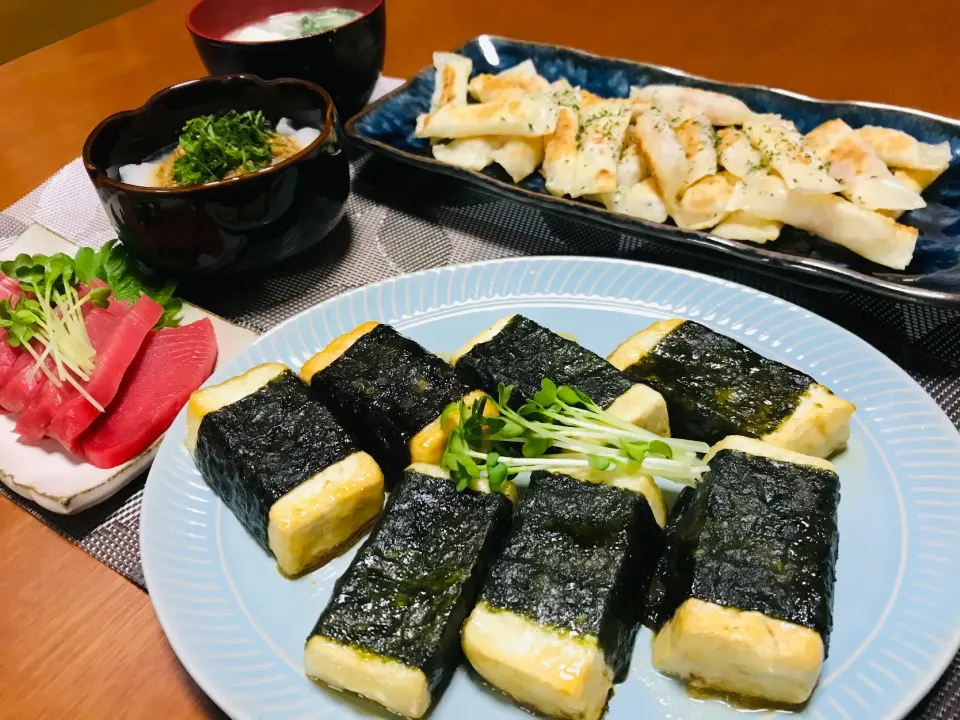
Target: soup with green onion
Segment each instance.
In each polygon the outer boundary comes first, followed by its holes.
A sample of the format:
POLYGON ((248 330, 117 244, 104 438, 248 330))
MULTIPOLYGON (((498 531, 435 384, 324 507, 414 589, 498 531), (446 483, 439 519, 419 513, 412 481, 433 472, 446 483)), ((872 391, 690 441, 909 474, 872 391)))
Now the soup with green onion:
POLYGON ((270 16, 262 21, 254 22, 232 31, 223 37, 227 40, 245 42, 256 42, 286 40, 327 31, 345 24, 363 15, 356 10, 341 8, 327 8, 322 10, 278 13, 270 16))

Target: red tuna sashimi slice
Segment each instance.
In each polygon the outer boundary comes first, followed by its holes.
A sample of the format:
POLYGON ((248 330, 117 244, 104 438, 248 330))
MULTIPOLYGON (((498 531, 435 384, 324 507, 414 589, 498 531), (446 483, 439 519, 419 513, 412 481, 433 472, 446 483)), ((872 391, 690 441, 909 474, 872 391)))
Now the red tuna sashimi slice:
POLYGON ((129 461, 144 451, 165 432, 191 395, 212 373, 217 355, 217 346, 212 323, 208 318, 179 328, 165 329, 151 333, 135 363, 130 369, 116 398, 106 411, 79 440, 79 454, 96 467, 111 468, 129 461))
MULTIPOLYGON (((7 376, 5 383, 0 391, 0 407, 9 412, 18 413, 22 411, 25 406, 27 400, 40 385, 46 381, 46 377, 42 371, 36 368, 36 359, 28 352, 21 350, 7 376)), ((31 345, 37 355, 42 355, 43 347, 34 340, 31 345)), ((53 363, 49 356, 45 361, 47 367, 52 369, 53 363)))
MULTIPOLYGON (((162 305, 145 296, 141 296, 120 321, 98 354, 90 380, 84 387, 87 393, 105 408, 112 402, 128 369, 135 359, 146 337, 163 313, 162 305)), ((78 393, 62 404, 48 427, 48 435, 58 440, 70 451, 77 452, 77 439, 102 414, 84 397, 78 393)))
POLYGON ((0 301, 10 299, 14 306, 21 293, 19 281, 9 277, 0 272, 0 301))
MULTIPOLYGON (((20 350, 17 354, 17 359, 0 385, 0 408, 7 411, 17 413, 22 412, 31 398, 40 396, 38 394, 48 382, 46 375, 40 369, 35 370, 36 360, 30 353, 20 350)), ((38 355, 42 354, 44 348, 37 342, 33 342, 32 346, 38 355)), ((0 281, 0 285, 6 283, 9 290, 9 284, 17 282, 5 276, 0 281)), ((47 357, 46 367, 52 369, 54 365, 52 358, 47 357)), ((85 294, 86 288, 81 286, 80 293, 85 294)), ((14 293, 20 294, 18 283, 14 293)))
MULTIPOLYGON (((78 394, 75 388, 65 382, 58 388, 45 377, 27 400, 14 429, 25 441, 37 442, 43 438, 58 408, 70 398, 78 394)), ((104 308, 85 306, 83 310, 85 324, 92 347, 99 353, 104 346, 123 317, 129 310, 130 306, 125 302, 113 300, 104 308)))
MULTIPOLYGON (((7 330, 0 328, 0 390, 4 387, 7 381, 9 374, 18 358, 21 350, 10 346, 7 341, 7 330)), ((15 306, 20 293, 19 282, 0 273, 0 301, 10 298, 15 306)), ((0 413, 5 411, 0 405, 0 413)))
MULTIPOLYGON (((0 389, 5 385, 8 377, 18 358, 21 351, 17 348, 11 347, 7 341, 7 333, 5 329, 0 329, 0 389)), ((5 412, 4 408, 0 407, 0 412, 5 412)))

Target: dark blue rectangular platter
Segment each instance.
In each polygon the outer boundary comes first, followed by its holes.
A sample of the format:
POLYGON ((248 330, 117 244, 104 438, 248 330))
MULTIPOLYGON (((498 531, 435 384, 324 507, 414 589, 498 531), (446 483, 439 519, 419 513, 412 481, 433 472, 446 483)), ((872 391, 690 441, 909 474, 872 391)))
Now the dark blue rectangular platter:
POLYGON ((866 260, 843 248, 787 226, 777 241, 762 246, 716 237, 704 232, 682 230, 671 224, 659 224, 614 213, 594 203, 550 196, 538 172, 517 185, 496 165, 480 173, 447 165, 433 159, 428 140, 414 137, 416 117, 428 111, 434 83, 434 69, 428 66, 395 91, 367 107, 347 122, 345 129, 354 142, 374 152, 469 182, 487 192, 534 205, 541 209, 643 236, 679 249, 713 257, 822 287, 824 280, 910 302, 951 307, 960 306, 960 126, 959 121, 919 111, 862 102, 821 101, 782 90, 716 82, 667 68, 598 56, 576 50, 483 35, 455 51, 472 59, 474 73, 496 73, 530 58, 548 81, 564 78, 602 97, 628 97, 630 86, 657 83, 686 85, 723 92, 742 99, 756 113, 779 113, 806 133, 827 119, 840 118, 852 126, 875 125, 900 129, 927 143, 950 142, 953 158, 950 168, 923 195, 928 207, 904 214, 899 221, 919 228, 920 234, 913 261, 905 271, 894 271, 866 260))

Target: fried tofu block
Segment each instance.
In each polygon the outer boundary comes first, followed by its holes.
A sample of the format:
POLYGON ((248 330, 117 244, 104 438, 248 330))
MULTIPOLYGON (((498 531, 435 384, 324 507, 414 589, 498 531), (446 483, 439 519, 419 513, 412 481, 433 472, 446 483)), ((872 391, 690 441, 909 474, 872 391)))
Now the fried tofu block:
MULTIPOLYGON (((336 338, 304 364, 299 374, 314 392, 358 438, 362 447, 371 454, 391 477, 412 463, 439 464, 451 431, 460 419, 455 411, 442 421, 441 415, 450 404, 462 400, 471 404, 483 394, 462 384, 448 363, 387 325, 368 321, 336 338)), ((492 414, 492 407, 484 411, 492 414)))
POLYGON ((468 488, 460 492, 442 467, 416 464, 406 469, 391 496, 380 522, 336 584, 333 596, 307 640, 304 655, 306 675, 334 687, 364 696, 407 718, 421 718, 436 700, 459 661, 459 629, 475 601, 487 566, 498 550, 502 535, 509 530, 512 502, 500 493, 487 493, 468 488))
POLYGON ((473 338, 454 355, 452 361, 458 374, 467 385, 479 388, 495 396, 500 385, 515 387, 510 403, 518 407, 539 392, 543 378, 549 378, 558 384, 576 387, 588 395, 601 407, 621 419, 660 435, 670 435, 666 405, 662 397, 647 386, 635 383, 597 354, 522 315, 511 315, 498 321, 473 338))
POLYGON ((680 678, 693 686, 790 705, 801 704, 810 697, 823 665, 832 622, 831 609, 837 554, 837 511, 840 479, 830 462, 781 449, 753 439, 731 436, 716 444, 705 458, 711 468, 696 489, 689 488, 681 495, 668 525, 667 543, 653 582, 651 616, 656 633, 653 645, 653 667, 680 678))
POLYGON ((572 720, 599 720, 614 683, 623 680, 644 602, 646 584, 659 552, 662 534, 644 497, 633 491, 541 471, 534 473, 502 552, 492 566, 479 601, 462 629, 462 644, 466 657, 484 679, 520 703, 547 715, 572 720))
POLYGON ((372 456, 360 450, 351 435, 285 365, 268 362, 220 384, 196 390, 189 402, 187 444, 204 479, 257 541, 276 558, 281 573, 293 577, 326 561, 348 545, 380 512, 384 495, 384 477, 372 456))
POLYGON ((622 342, 606 359, 638 382, 649 384, 664 396, 674 434, 713 443, 729 435, 749 435, 789 450, 819 457, 827 457, 845 445, 850 433, 849 422, 855 407, 807 375, 785 365, 766 358, 734 340, 695 322, 672 319, 657 322, 622 342))

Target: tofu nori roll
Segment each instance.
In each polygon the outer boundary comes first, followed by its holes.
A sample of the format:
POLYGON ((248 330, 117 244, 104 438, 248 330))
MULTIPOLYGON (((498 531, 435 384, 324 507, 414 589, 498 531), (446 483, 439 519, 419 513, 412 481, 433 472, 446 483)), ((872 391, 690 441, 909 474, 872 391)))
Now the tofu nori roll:
POLYGON ((673 319, 655 323, 622 343, 607 359, 637 382, 646 383, 660 392, 666 401, 673 432, 676 436, 715 443, 730 435, 743 435, 804 454, 826 457, 845 446, 850 433, 849 420, 856 408, 807 375, 775 361, 767 359, 736 341, 695 322, 673 319))
POLYGON ((450 429, 458 424, 458 413, 452 413, 443 424, 440 417, 447 405, 465 398, 469 404, 482 395, 461 383, 450 365, 415 342, 401 335, 390 326, 374 322, 368 322, 338 337, 303 366, 300 376, 358 438, 363 448, 371 454, 388 474, 398 473, 412 463, 439 464, 446 446, 450 429))
MULTIPOLYGON (((503 494, 469 488, 459 493, 446 471, 438 467, 417 464, 404 471, 390 497, 380 522, 335 586, 333 596, 305 644, 305 669, 309 677, 374 700, 393 712, 411 718, 421 718, 439 694, 460 660, 460 631, 464 618, 472 609, 491 558, 497 552, 510 523, 513 503, 503 494)), ((510 482, 503 487, 515 490, 510 482)))
POLYGON ((832 620, 832 605, 838 544, 837 513, 840 480, 829 461, 796 453, 745 437, 728 437, 716 445, 707 456, 710 469, 697 488, 684 489, 668 525, 666 546, 651 587, 651 623, 657 632, 653 646, 653 664, 659 671, 680 677, 698 687, 786 704, 804 703, 813 691, 825 657, 832 620))
POLYGON ((195 391, 188 404, 186 444, 206 482, 262 547, 274 555, 282 573, 292 577, 328 559, 350 544, 379 513, 384 500, 383 476, 376 462, 358 447, 352 436, 287 366, 269 362, 222 383, 195 391))
POLYGON ((451 359, 459 374, 470 387, 476 387, 496 397, 499 383, 515 386, 513 398, 516 407, 540 391, 542 380, 547 377, 559 385, 568 385, 580 389, 601 407, 620 418, 664 437, 670 434, 666 402, 658 392, 645 384, 637 383, 597 354, 521 315, 513 315, 502 319, 472 339, 451 359))
POLYGON ((661 548, 662 533, 643 495, 622 488, 584 482, 562 474, 534 472, 503 551, 492 566, 479 602, 461 632, 464 652, 472 665, 482 677, 523 705, 552 716, 580 720, 594 720, 602 715, 613 683, 624 680, 638 625, 642 618, 648 582, 661 548))

